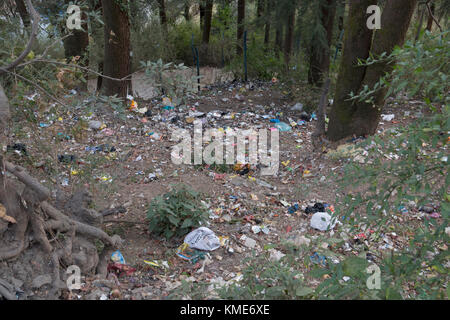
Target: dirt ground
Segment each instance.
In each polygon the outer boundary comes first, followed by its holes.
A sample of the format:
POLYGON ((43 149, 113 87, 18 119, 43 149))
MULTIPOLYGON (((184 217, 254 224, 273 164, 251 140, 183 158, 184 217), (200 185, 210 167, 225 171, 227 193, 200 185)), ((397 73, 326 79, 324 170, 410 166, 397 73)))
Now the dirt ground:
MULTIPOLYGON (((85 109, 60 111, 53 109, 37 115, 37 123, 22 122, 14 131, 10 143, 22 143, 26 145, 28 155, 11 153, 10 158, 25 167, 44 184, 54 191, 54 202, 58 193, 71 194, 81 188, 87 188, 94 196, 95 210, 124 206, 127 212, 105 217, 103 228, 110 234, 118 234, 125 240, 120 250, 128 265, 137 269, 133 274, 119 278, 120 285, 98 285, 91 275, 83 275, 83 289, 64 297, 68 299, 165 299, 170 292, 181 285, 181 280, 215 282, 228 281, 239 277, 244 267, 240 261, 253 254, 261 254, 266 244, 274 244, 276 249, 282 241, 301 236, 312 239, 324 236, 324 232, 310 228, 310 216, 302 210, 306 205, 318 202, 336 205, 338 187, 330 175, 341 172, 348 158, 332 159, 324 152, 312 152, 311 137, 316 121, 294 126, 290 132, 280 132, 280 167, 277 176, 260 176, 257 168, 244 176, 232 171, 221 175, 207 166, 176 165, 171 162, 172 147, 177 143, 170 140, 173 130, 180 127, 192 130, 188 112, 202 112, 206 114, 204 128, 272 128, 274 124, 269 121, 277 117, 282 121, 299 123, 301 112, 289 110, 297 101, 289 100, 277 85, 257 82, 249 84, 233 83, 204 89, 199 97, 190 99, 185 108, 176 107, 173 111, 164 110, 157 98, 148 101, 138 100, 139 108, 147 107, 153 113, 143 121, 143 115, 126 110, 122 120, 111 108, 107 107, 90 112, 85 109), (210 254, 206 260, 192 263, 181 259, 175 254, 183 239, 168 241, 149 233, 146 221, 147 209, 153 198, 169 191, 172 185, 186 184, 203 193, 203 200, 209 206, 210 216, 208 227, 219 236, 228 237, 228 243, 210 254), (115 152, 87 151, 87 147, 106 145, 115 148, 115 152), (101 121, 104 126, 100 131, 91 129, 85 124, 92 120, 101 121), (255 247, 249 247, 241 240, 242 234, 257 241, 255 247), (64 164, 58 160, 59 155, 74 155, 77 159, 64 164), (255 234, 250 227, 255 225, 268 227, 269 232, 255 234), (290 215, 287 208, 297 203, 301 209, 290 215), (143 261, 157 261, 158 267, 147 264, 143 261), (272 187, 257 182, 261 180, 272 187)), ((419 103, 400 106, 390 99, 383 114, 395 114, 394 120, 381 122, 378 131, 381 135, 389 129, 413 120, 423 108, 419 103)), ((340 237, 339 225, 329 236, 340 237)), ((314 246, 307 251, 313 254, 314 246)), ((80 99, 75 95, 69 99, 80 99)))

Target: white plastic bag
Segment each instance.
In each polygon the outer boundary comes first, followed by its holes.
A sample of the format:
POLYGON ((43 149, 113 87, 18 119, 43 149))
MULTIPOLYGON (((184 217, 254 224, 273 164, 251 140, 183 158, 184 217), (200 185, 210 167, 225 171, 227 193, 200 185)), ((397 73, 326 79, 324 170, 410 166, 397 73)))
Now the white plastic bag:
POLYGON ((205 227, 201 227, 189 233, 185 238, 184 242, 189 245, 190 248, 207 251, 214 251, 220 247, 220 242, 219 238, 215 235, 213 231, 205 227))
POLYGON ((336 224, 336 220, 332 223, 331 219, 332 219, 330 215, 324 212, 316 212, 312 217, 310 223, 311 227, 318 230, 323 231, 325 231, 329 229, 333 229, 336 224))

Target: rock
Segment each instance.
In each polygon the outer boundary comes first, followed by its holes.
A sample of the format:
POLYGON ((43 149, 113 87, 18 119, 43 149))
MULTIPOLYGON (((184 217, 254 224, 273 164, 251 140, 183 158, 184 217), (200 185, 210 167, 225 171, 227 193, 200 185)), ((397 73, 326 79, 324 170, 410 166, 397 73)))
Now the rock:
POLYGON ((445 230, 446 233, 449 237, 450 235, 450 227, 446 227, 445 230))
POLYGON ((257 244, 256 240, 255 240, 244 235, 239 239, 244 242, 244 246, 245 246, 251 249, 255 248, 257 244))
POLYGON ((324 212, 316 212, 312 217, 310 222, 310 226, 315 229, 322 231, 325 231, 329 229, 333 229, 336 223, 336 220, 333 224, 331 221, 331 216, 328 214, 324 212))

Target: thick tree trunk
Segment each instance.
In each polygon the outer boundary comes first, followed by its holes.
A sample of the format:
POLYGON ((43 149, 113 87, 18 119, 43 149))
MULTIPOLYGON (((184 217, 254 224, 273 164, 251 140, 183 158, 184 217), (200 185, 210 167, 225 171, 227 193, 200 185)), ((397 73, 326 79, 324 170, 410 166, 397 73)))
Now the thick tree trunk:
POLYGON ((334 141, 354 135, 358 136, 374 134, 378 125, 382 109, 384 105, 386 90, 379 90, 374 97, 374 104, 347 101, 351 92, 357 93, 366 85, 372 89, 384 74, 392 71, 393 66, 384 62, 374 64, 367 67, 356 67, 357 59, 367 59, 369 52, 376 57, 385 52, 389 55, 395 46, 402 46, 416 5, 417 0, 388 0, 381 18, 381 29, 377 30, 371 47, 371 32, 365 26, 365 18, 359 6, 363 4, 365 8, 377 1, 359 1, 353 0, 351 4, 349 19, 347 23, 343 58, 337 84, 336 93, 330 117, 330 122, 327 135, 329 139, 334 141), (364 25, 365 31, 360 27, 364 25))
POLYGON ((238 0, 238 5, 237 34, 237 47, 236 49, 237 55, 242 55, 243 51, 243 43, 242 45, 244 31, 245 29, 245 16, 246 4, 245 0, 238 0))
POLYGON ((377 0, 350 0, 350 6, 345 28, 343 55, 341 61, 339 73, 336 85, 335 97, 330 116, 330 121, 327 135, 330 140, 338 140, 346 135, 351 134, 349 129, 351 125, 353 112, 355 107, 351 102, 347 101, 351 92, 359 92, 365 73, 365 68, 358 66, 358 59, 368 59, 372 40, 373 31, 367 28, 366 24, 368 16, 366 12, 368 6, 377 4, 377 0))
MULTIPOLYGON (((130 26, 127 12, 123 11, 121 7, 117 4, 116 0, 102 0, 103 7, 105 40, 104 67, 104 72, 106 76, 120 79, 127 76, 131 73, 130 56, 130 26)), ((125 98, 131 83, 131 79, 128 81, 118 81, 105 78, 103 81, 103 87, 106 95, 117 95, 125 98)), ((129 0, 120 0, 124 2, 129 0)))
POLYGON ((199 8, 200 18, 200 29, 203 30, 205 15, 205 5, 204 1, 206 0, 200 0, 199 8))
POLYGON ((211 27, 212 19, 213 4, 213 0, 206 0, 205 11, 205 18, 203 32, 203 36, 202 40, 203 44, 209 44, 210 38, 211 27))
MULTIPOLYGON (((89 58, 88 54, 89 38, 88 28, 87 17, 86 13, 82 12, 82 26, 83 30, 67 30, 67 32, 73 34, 63 40, 64 50, 66 59, 69 64, 75 56, 79 56, 78 64, 82 66, 89 67, 89 58)), ((87 91, 87 81, 82 82, 80 87, 85 91, 87 91)), ((88 75, 85 71, 84 76, 87 80, 88 75)), ((70 3, 67 0, 66 3, 70 3)))
POLYGON ((30 26, 30 17, 25 4, 23 0, 16 0, 16 7, 19 14, 26 29, 27 28, 30 26))
POLYGON ((295 9, 292 8, 291 12, 289 13, 287 22, 286 33, 284 51, 285 61, 287 69, 288 69, 290 63, 290 59, 292 54, 294 41, 295 16, 296 12, 295 9))
POLYGON ((165 0, 158 0, 159 11, 160 23, 164 32, 167 34, 167 18, 166 11, 165 0))
POLYGON ((330 51, 333 33, 334 20, 336 9, 336 0, 328 0, 323 3, 321 10, 321 17, 320 21, 327 33, 327 47, 322 46, 320 41, 317 39, 313 39, 312 43, 308 76, 308 81, 310 84, 321 85, 323 84, 323 80, 328 72, 330 64, 330 51))

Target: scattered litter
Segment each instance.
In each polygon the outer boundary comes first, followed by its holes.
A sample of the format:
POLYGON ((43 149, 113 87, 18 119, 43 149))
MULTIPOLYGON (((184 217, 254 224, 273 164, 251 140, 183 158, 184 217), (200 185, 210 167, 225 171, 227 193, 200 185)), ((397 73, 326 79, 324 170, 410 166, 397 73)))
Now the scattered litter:
POLYGON ((116 263, 124 264, 125 265, 126 263, 124 258, 122 254, 118 249, 117 251, 113 252, 112 257, 111 255, 111 260, 116 263))

